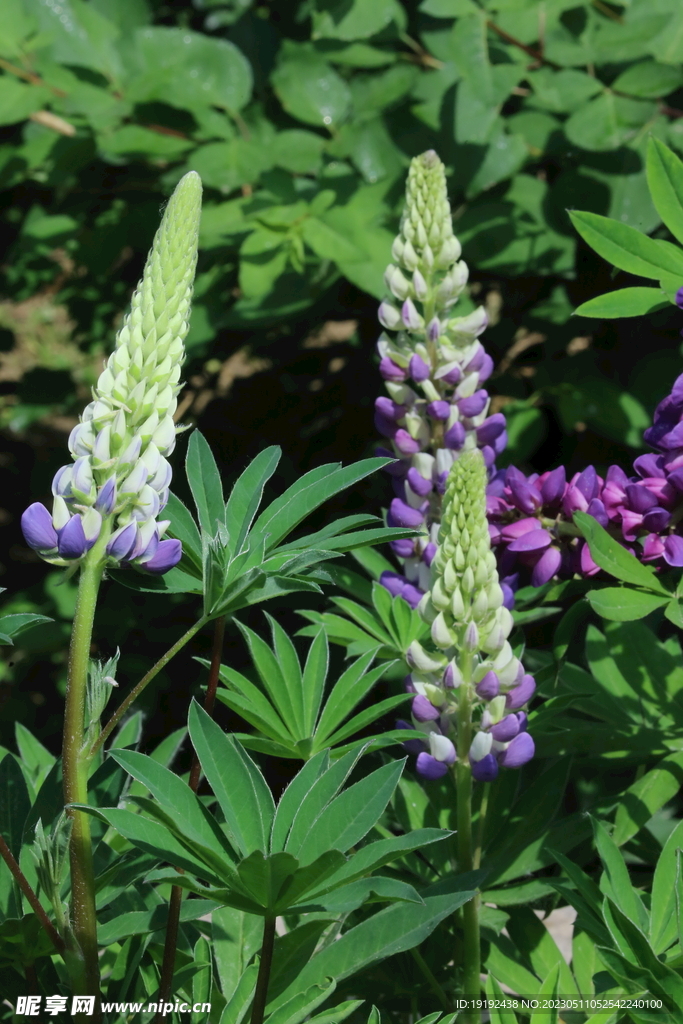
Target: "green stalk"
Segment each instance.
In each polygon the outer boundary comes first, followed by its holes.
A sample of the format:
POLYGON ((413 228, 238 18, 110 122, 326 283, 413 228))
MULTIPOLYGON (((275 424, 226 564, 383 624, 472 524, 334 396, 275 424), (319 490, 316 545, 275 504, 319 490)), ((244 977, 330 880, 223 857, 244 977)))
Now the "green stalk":
MULTIPOLYGON (((463 681, 458 690, 457 733, 457 759, 455 767, 457 798, 457 821, 458 868, 461 873, 474 871, 475 861, 472 828, 472 775, 469 760, 469 751, 472 739, 472 705, 471 701, 472 679, 472 655, 462 652, 459 661, 463 681)), ((480 980, 481 962, 479 915, 480 898, 478 894, 462 907, 463 951, 463 977, 462 996, 471 999, 480 998, 481 984, 480 980)), ((463 1024, 478 1024, 481 1014, 475 1010, 466 1010, 459 1017, 463 1024)))
MULTIPOLYGON (((103 526, 100 536, 81 564, 77 602, 70 643, 63 741, 63 788, 65 805, 88 803, 87 783, 89 759, 87 751, 83 749, 87 724, 84 720, 92 632, 98 592, 105 565, 105 552, 109 531, 103 526)), ((71 891, 71 925, 83 959, 72 970, 73 994, 96 995, 96 1008, 99 1004, 99 972, 94 877, 89 817, 85 812, 66 809, 73 822, 70 843, 71 891)))
POLYGON ((267 999, 267 995, 273 955, 275 932, 275 918, 264 918, 264 929, 258 974, 252 1007, 251 1024, 263 1024, 267 999))

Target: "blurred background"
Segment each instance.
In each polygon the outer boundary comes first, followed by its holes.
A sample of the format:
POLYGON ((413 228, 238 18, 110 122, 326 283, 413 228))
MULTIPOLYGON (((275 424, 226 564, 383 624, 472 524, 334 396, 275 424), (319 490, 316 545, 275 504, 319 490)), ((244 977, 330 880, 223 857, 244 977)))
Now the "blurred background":
MULTIPOLYGON (((373 452, 373 398, 382 391, 374 349, 379 329, 375 312, 401 210, 409 158, 433 147, 447 164, 451 204, 472 282, 461 312, 483 302, 491 323, 482 339, 496 361, 493 407, 508 415, 510 444, 502 461, 541 471, 564 463, 570 473, 593 463, 600 472, 614 461, 629 469, 655 407, 681 369, 681 315, 674 307, 646 318, 609 322, 571 316, 574 308, 598 293, 642 282, 605 265, 575 234, 566 211, 573 208, 609 215, 659 238, 668 238, 647 193, 643 151, 651 133, 683 153, 683 8, 678 0, 301 0, 182 0, 4 0, 0 33, 0 524, 4 541, 0 561, 3 612, 38 611, 56 620, 22 635, 15 648, 0 647, 0 744, 12 744, 13 722, 22 720, 56 754, 59 745, 67 647, 76 589, 26 547, 20 531, 20 514, 31 501, 49 502, 51 477, 69 459, 66 443, 111 348, 169 193, 185 171, 197 170, 206 186, 200 257, 178 422, 197 425, 210 442, 227 486, 261 448, 276 442, 285 452, 270 498, 307 470, 328 461, 350 462, 373 452)), ((122 646, 119 680, 124 693, 195 618, 195 600, 135 593, 110 580, 103 585, 92 654, 105 659, 122 646)), ((145 693, 145 745, 184 723, 189 697, 200 692, 201 670, 191 655, 209 655, 209 631, 179 656, 145 693)), ((362 509, 380 514, 390 498, 388 479, 378 475, 323 509, 315 522, 362 509)), ((304 624, 289 601, 270 608, 292 635, 304 624)), ((241 668, 247 661, 243 642, 229 629, 224 659, 241 668)), ((173 455, 175 493, 189 498, 182 471, 187 433, 173 455)), ((263 632, 263 612, 257 608, 239 615, 263 632)), ((325 596, 306 595, 306 607, 324 607, 325 596)))

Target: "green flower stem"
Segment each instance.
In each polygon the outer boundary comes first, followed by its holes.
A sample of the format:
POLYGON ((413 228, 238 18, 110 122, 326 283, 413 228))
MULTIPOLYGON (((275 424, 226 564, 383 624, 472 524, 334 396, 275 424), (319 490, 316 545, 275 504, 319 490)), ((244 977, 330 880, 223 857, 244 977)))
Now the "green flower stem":
POLYGON ((18 886, 36 915, 46 933, 52 942, 57 952, 62 956, 65 951, 65 944, 61 937, 48 917, 35 892, 26 878, 4 839, 0 833, 0 855, 5 862, 18 886))
POLYGON ((473 858, 473 867, 476 871, 480 866, 483 846, 483 841, 487 809, 491 785, 492 783, 488 782, 483 784, 477 827, 477 835, 473 858))
MULTIPOLYGON (((171 892, 158 1000, 160 1006, 169 1001, 172 990, 183 889, 179 886, 173 886, 171 892)), ((215 620, 211 662, 208 682, 203 709, 211 716, 215 702, 222 654, 226 618, 224 614, 215 620)), ((190 789, 196 793, 198 789, 201 775, 201 766, 195 751, 193 757, 189 781, 190 789)), ((163 1021, 163 1015, 159 1013, 155 1019, 155 1023, 163 1021)))
POLYGON ((210 616, 202 615, 158 661, 146 674, 123 701, 117 710, 104 727, 88 753, 88 758, 91 759, 104 744, 123 716, 144 689, 195 634, 210 620, 210 616))
MULTIPOLYGON (((457 796, 457 824, 458 866, 459 872, 464 873, 474 870, 475 864, 472 829, 472 776, 469 760, 469 751, 472 739, 472 700, 471 696, 473 659, 472 655, 463 651, 459 658, 459 666, 463 679, 458 691, 457 730, 457 760, 455 766, 455 776, 457 796)), ((480 978, 481 962, 479 919, 480 899, 477 895, 462 907, 463 950, 463 977, 462 996, 472 999, 479 998, 481 986, 480 978)), ((462 1024, 478 1024, 481 1015, 475 1009, 461 1013, 462 1024)))
MULTIPOLYGON (((88 804, 87 784, 89 757, 83 747, 87 724, 84 720, 91 641, 98 592, 105 565, 105 550, 110 531, 103 526, 99 538, 82 563, 76 607, 70 643, 62 755, 63 761, 63 788, 65 805, 88 804)), ((71 889, 71 924, 82 958, 78 968, 72 968, 72 982, 75 994, 94 995, 99 1006, 99 968, 97 948, 97 928, 93 863, 89 818, 85 812, 67 809, 73 823, 70 841, 71 889)))
POLYGON ((259 968, 252 1007, 251 1024, 263 1024, 267 999, 267 995, 273 955, 275 932, 275 918, 265 918, 259 968))

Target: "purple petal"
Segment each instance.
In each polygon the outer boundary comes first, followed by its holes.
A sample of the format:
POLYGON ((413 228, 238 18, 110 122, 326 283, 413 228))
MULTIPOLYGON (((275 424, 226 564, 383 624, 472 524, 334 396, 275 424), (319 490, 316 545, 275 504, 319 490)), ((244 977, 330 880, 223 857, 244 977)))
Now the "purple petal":
POLYGON ((664 550, 663 557, 668 564, 673 567, 683 567, 683 538, 676 535, 669 535, 664 542, 664 550))
POLYGON ((559 466, 555 470, 551 471, 546 475, 541 484, 541 492, 542 500, 544 505, 557 505, 562 499, 566 486, 566 474, 564 466, 559 466))
POLYGON ((671 514, 665 509, 656 506, 648 511, 643 517, 642 524, 644 528, 654 533, 658 533, 665 529, 669 524, 671 520, 671 514))
POLYGON ((444 443, 447 448, 456 450, 462 447, 464 443, 466 434, 465 428, 461 422, 457 421, 445 432, 444 439, 444 443))
POLYGON ((496 758, 491 754, 487 754, 484 758, 475 762, 471 761, 472 776, 476 781, 487 782, 494 780, 498 776, 499 767, 496 758))
MULTIPOLYGON (((633 464, 635 471, 642 477, 661 477, 665 476, 663 462, 663 456, 650 453, 638 457, 633 464)), ((609 480, 609 471, 607 477, 609 480)))
POLYGON ((99 490, 94 505, 95 508, 105 516, 111 515, 116 504, 116 477, 112 475, 99 490))
POLYGON ((443 777, 448 771, 448 766, 443 762, 437 760, 430 754, 423 752, 417 756, 416 768, 419 775, 426 780, 433 781, 443 777))
POLYGON ((520 730, 519 721, 516 714, 512 713, 507 715, 498 723, 490 728, 490 732, 495 741, 506 742, 510 741, 517 735, 520 730))
POLYGON ((533 758, 535 751, 534 741, 528 732, 524 731, 519 733, 510 743, 508 747, 498 755, 498 761, 502 766, 510 768, 518 768, 533 758))
MULTIPOLYGON (((414 755, 418 755, 424 751, 424 741, 417 739, 411 739, 403 742, 403 746, 407 752, 414 755)), ((396 728, 399 729, 412 730, 416 732, 414 725, 403 720, 396 720, 396 728)))
POLYGON ((644 513, 658 504, 658 499, 644 484, 628 484, 625 489, 629 505, 632 510, 640 514, 644 513))
POLYGON ((599 481, 594 467, 590 465, 580 474, 574 482, 574 486, 582 493, 587 502, 598 496, 599 488, 599 481))
POLYGON ((422 554, 421 559, 427 566, 431 566, 431 564, 435 556, 437 550, 437 546, 434 542, 429 542, 426 546, 422 554))
POLYGON ((59 533, 58 549, 61 557, 69 559, 80 559, 95 541, 89 543, 86 539, 80 515, 74 515, 59 533))
POLYGON ((418 354, 414 354, 411 358, 409 363, 408 372, 410 376, 415 382, 420 383, 429 378, 431 371, 430 367, 418 354))
POLYGON ((391 399, 385 396, 375 399, 375 409, 383 416, 390 420, 399 420, 406 414, 406 406, 397 404, 391 399))
POLYGON ((524 674, 520 683, 509 691, 506 695, 506 707, 510 710, 515 710, 520 708, 528 702, 534 694, 536 687, 534 678, 529 674, 524 674))
POLYGON ((677 290, 675 297, 675 302, 679 309, 683 309, 683 286, 677 290))
POLYGON ((415 440, 405 429, 399 428, 396 432, 393 438, 394 443, 401 455, 408 456, 413 455, 419 452, 421 447, 419 441, 415 440))
POLYGON ((405 380, 407 376, 406 370, 400 367, 388 357, 383 357, 380 362, 379 367, 379 371, 383 379, 392 382, 401 382, 405 380))
POLYGON ((485 382, 490 377, 494 367, 494 363, 492 357, 487 353, 485 353, 484 359, 478 375, 480 384, 485 382))
POLYGON ((432 491, 433 487, 433 482, 422 476, 415 467, 411 467, 408 471, 407 476, 407 481, 413 491, 419 496, 424 497, 432 491))
POLYGON ((444 400, 436 400, 429 403, 426 408, 427 413, 431 418, 439 420, 447 420, 450 414, 451 406, 449 402, 444 400))
POLYGON ((500 413, 495 413, 487 418, 480 426, 476 428, 478 446, 491 444, 505 431, 506 423, 504 414, 500 413))
POLYGON ((400 595, 413 610, 417 608, 423 596, 423 592, 412 584, 408 583, 405 587, 401 595, 400 595))
POLYGON ((604 528, 608 527, 609 519, 605 507, 604 502, 598 498, 592 499, 587 508, 587 514, 591 516, 604 528))
POLYGON ((549 547, 542 555, 533 568, 531 576, 531 585, 535 587, 543 586, 546 583, 559 571, 562 560, 561 552, 556 547, 549 547))
POLYGON ((397 573, 387 571, 383 571, 379 578, 379 583, 394 597, 401 595, 407 583, 406 578, 397 573))
POLYGON ((391 525, 404 528, 415 529, 422 525, 424 521, 424 514, 418 510, 413 508, 399 498, 394 498, 391 503, 389 513, 391 520, 391 525))
POLYGON ((108 543, 106 548, 107 554, 119 560, 125 560, 135 545, 137 538, 137 526, 135 522, 131 522, 116 531, 108 543))
POLYGON ((409 558, 413 556, 414 552, 414 541, 407 539, 399 539, 401 540, 392 541, 389 546, 395 555, 400 558, 409 558))
POLYGON ((542 550, 548 547, 552 542, 552 537, 546 530, 540 528, 529 531, 522 536, 510 543, 509 550, 516 552, 533 552, 542 550))
POLYGON ((58 546, 58 536, 52 523, 51 515, 45 506, 37 502, 30 505, 23 513, 21 519, 21 528, 27 544, 35 550, 52 550, 58 546))
POLYGON ((180 540, 174 539, 160 541, 153 557, 143 563, 140 567, 148 572, 160 575, 165 573, 178 564, 182 556, 182 545, 180 540))
POLYGON ((441 713, 424 695, 418 694, 413 699, 411 706, 411 712, 414 718, 419 722, 435 721, 440 718, 441 713))
POLYGON ((457 404, 461 414, 466 417, 473 417, 479 415, 484 409, 488 401, 488 392, 484 389, 480 389, 471 396, 464 398, 458 400, 457 404))
POLYGON ((490 669, 476 687, 476 691, 479 696, 486 700, 490 700, 498 695, 500 688, 500 683, 498 677, 494 671, 490 669))

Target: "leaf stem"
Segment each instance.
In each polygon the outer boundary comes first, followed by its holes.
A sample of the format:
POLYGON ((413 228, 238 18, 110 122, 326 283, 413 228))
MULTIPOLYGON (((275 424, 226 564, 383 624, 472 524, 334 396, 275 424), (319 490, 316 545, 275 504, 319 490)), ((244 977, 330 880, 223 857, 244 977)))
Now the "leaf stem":
MULTIPOLYGON (((471 872, 475 868, 472 829, 472 775, 469 760, 469 753, 472 737, 472 674, 473 662, 472 655, 461 652, 459 664, 463 679, 458 691, 457 732, 457 760, 455 766, 455 776, 457 795, 457 820, 458 870, 462 873, 471 872)), ((481 952, 480 947, 479 915, 480 897, 478 893, 462 907, 463 951, 463 996, 472 999, 478 999, 480 995, 481 952)), ((461 1016, 462 1024, 479 1024, 480 1013, 473 1009, 464 1011, 461 1016)))
POLYGON ((93 757, 106 741, 125 713, 146 687, 155 677, 182 648, 210 619, 203 614, 200 619, 189 628, 186 632, 156 663, 146 674, 122 702, 117 710, 107 723, 91 748, 88 755, 89 759, 93 757))
POLYGON ((65 951, 65 943, 48 917, 35 892, 26 878, 2 835, 0 835, 0 856, 2 857, 21 890, 59 954, 63 955, 65 951))
POLYGON ((70 840, 71 898, 71 924, 82 959, 72 974, 74 994, 94 996, 99 1008, 99 971, 93 859, 88 815, 68 805, 88 803, 87 779, 89 758, 83 748, 85 732, 89 724, 85 722, 86 695, 92 632, 98 592, 105 565, 105 548, 109 532, 104 530, 81 564, 78 593, 69 651, 62 755, 64 801, 73 824, 70 840))
MULTIPOLYGON (((173 886, 171 891, 158 999, 160 1007, 169 1000, 172 988, 175 966, 176 951, 183 891, 180 886, 173 886)), ((215 702, 223 647, 226 616, 220 616, 215 620, 210 671, 204 703, 204 710, 211 716, 215 702)), ((201 773, 201 766, 197 755, 194 751, 189 781, 189 785, 194 794, 198 790, 201 773)), ((161 1024, 164 1016, 159 1012, 155 1018, 155 1024, 161 1024)))
POLYGON ((264 918, 264 928, 259 967, 253 1002, 251 1018, 251 1024, 263 1024, 267 999, 267 995, 273 955, 276 922, 274 918, 264 918))

